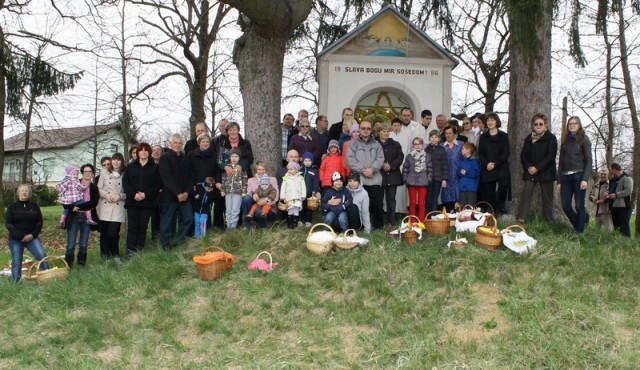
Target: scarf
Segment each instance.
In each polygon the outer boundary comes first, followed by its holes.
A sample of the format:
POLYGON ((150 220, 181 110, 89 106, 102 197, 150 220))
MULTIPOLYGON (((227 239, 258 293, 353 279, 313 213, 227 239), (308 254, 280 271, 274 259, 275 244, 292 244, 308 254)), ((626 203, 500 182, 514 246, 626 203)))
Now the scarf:
POLYGON ((568 140, 571 141, 576 141, 577 139, 577 134, 575 133, 569 133, 568 136, 568 140))
POLYGON ((239 135, 238 138, 235 140, 234 140, 230 138, 228 139, 230 143, 232 148, 237 148, 240 140, 240 139, 239 135))
POLYGON ((90 187, 91 181, 87 181, 83 179, 81 181, 85 188, 83 192, 83 200, 85 201, 89 201, 90 199, 90 187))
POLYGON ((305 140, 312 140, 311 134, 309 133, 305 135, 306 134, 299 133, 300 136, 305 140))
POLYGON ((537 132, 533 131, 532 131, 531 135, 532 139, 533 144, 534 143, 540 139, 546 132, 546 131, 543 132, 539 134, 537 132))
POLYGON ((410 155, 414 158, 415 162, 415 167, 414 169, 416 173, 420 173, 426 171, 426 153, 424 150, 418 151, 414 149, 412 149, 410 153, 410 155))

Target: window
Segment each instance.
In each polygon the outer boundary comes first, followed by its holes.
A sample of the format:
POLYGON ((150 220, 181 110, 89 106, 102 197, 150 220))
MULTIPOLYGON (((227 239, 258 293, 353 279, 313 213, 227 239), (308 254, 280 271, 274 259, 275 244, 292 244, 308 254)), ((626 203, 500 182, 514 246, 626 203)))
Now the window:
POLYGON ((114 153, 118 152, 118 145, 116 144, 111 144, 111 152, 114 153))

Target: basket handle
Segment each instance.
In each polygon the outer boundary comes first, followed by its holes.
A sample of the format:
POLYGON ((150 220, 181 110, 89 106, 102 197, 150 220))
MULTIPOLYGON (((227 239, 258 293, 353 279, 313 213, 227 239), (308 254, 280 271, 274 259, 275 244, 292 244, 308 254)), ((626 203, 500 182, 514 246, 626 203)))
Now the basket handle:
POLYGON ((357 237, 357 234, 355 229, 349 229, 344 232, 343 241, 346 241, 346 239, 348 235, 349 232, 352 232, 353 236, 357 237))
POLYGON ((335 234, 335 232, 331 227, 331 226, 324 223, 320 223, 313 225, 309 231, 307 238, 308 237, 312 234, 312 233, 315 228, 319 226, 323 226, 330 230, 334 237, 338 235, 335 234))
POLYGON ((510 225, 512 226, 508 226, 505 230, 504 228, 503 233, 508 233, 513 231, 513 229, 519 229, 526 234, 526 229, 521 225, 510 225))
POLYGON ((208 246, 210 247, 206 247, 202 252, 201 255, 205 255, 208 252, 219 251, 223 253, 224 260, 227 261, 231 259, 232 258, 227 257, 228 253, 220 247, 218 246, 208 246))
POLYGON ((495 212, 492 206, 489 202, 485 201, 478 201, 480 202, 476 202, 475 206, 477 209, 478 205, 486 205, 488 206, 488 210, 490 210, 491 215, 495 217, 495 212))
POLYGON ((473 205, 467 204, 463 206, 461 210, 475 210, 475 207, 473 205))
POLYGON ((497 227, 497 222, 496 218, 492 215, 488 215, 485 219, 483 226, 492 226, 497 227), (489 220, 491 219, 493 223, 493 225, 489 225, 489 220))
POLYGON ((263 254, 267 254, 269 257, 270 262, 269 260, 270 269, 274 268, 273 267, 273 261, 272 256, 269 252, 265 251, 262 251, 257 255, 255 259, 257 259, 263 254))
POLYGON ((64 258, 57 256, 46 256, 42 258, 42 259, 31 265, 27 271, 27 278, 34 278, 37 274, 40 269, 40 265, 45 262, 49 263, 51 269, 55 265, 53 261, 61 261, 63 264, 63 268, 68 268, 68 264, 64 258))
POLYGON ((413 215, 406 215, 401 221, 401 226, 405 221, 405 220, 409 219, 408 222, 409 223, 410 223, 412 218, 416 220, 419 224, 421 221, 417 216, 413 215))

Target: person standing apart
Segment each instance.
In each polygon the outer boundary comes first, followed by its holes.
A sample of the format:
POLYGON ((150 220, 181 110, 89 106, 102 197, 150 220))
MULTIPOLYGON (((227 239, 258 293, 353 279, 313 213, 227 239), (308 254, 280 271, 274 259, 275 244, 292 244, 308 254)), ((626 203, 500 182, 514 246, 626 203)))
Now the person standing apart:
POLYGON ((605 194, 609 201, 612 219, 614 228, 622 233, 625 237, 630 237, 630 228, 629 223, 633 206, 631 200, 631 196, 633 189, 633 179, 627 173, 623 171, 620 164, 616 163, 611 163, 610 170, 614 177, 610 180, 609 191, 605 194))
POLYGON ((568 218, 576 232, 580 234, 584 233, 586 224, 587 217, 585 205, 586 191, 591 170, 592 164, 591 143, 582 126, 579 117, 572 116, 568 118, 567 129, 561 141, 558 175, 559 176, 557 190, 560 194, 562 207, 564 212, 568 218), (575 203, 575 209, 571 205, 575 203))
POLYGON ((125 211, 124 206, 126 199, 122 183, 123 174, 125 169, 124 164, 124 156, 120 153, 114 153, 111 160, 111 165, 109 169, 106 173, 101 174, 98 184, 98 188, 100 195, 100 200, 98 204, 97 209, 99 219, 100 237, 100 251, 103 258, 108 258, 119 257, 119 237, 121 224, 125 221, 125 211))
POLYGON ((605 194, 609 189, 609 172, 607 168, 602 168, 599 172, 599 181, 595 183, 591 189, 589 196, 589 200, 593 203, 592 211, 595 216, 595 225, 604 229, 604 230, 611 231, 613 230, 613 224, 609 207, 609 201, 605 194))
POLYGON ((532 196, 537 183, 540 188, 540 194, 542 206, 542 214, 546 221, 553 222, 554 217, 553 200, 553 183, 557 176, 555 162, 558 146, 556 137, 549 130, 547 117, 543 114, 536 114, 532 117, 531 124, 531 128, 532 132, 525 138, 520 157, 523 170, 522 180, 524 181, 516 218, 519 223, 524 224, 528 219, 531 206, 532 196))
MULTIPOLYGON (((17 187, 17 192, 18 200, 14 203, 7 207, 5 215, 5 225, 8 231, 8 244, 11 254, 12 259, 11 268, 11 276, 14 283, 18 283, 21 277, 24 248, 28 249, 35 259, 39 261, 46 257, 39 235, 42 230, 43 224, 43 218, 40 208, 37 203, 31 201, 31 190, 28 185, 24 184, 17 187)), ((48 263, 41 263, 41 269, 49 269, 48 263)))

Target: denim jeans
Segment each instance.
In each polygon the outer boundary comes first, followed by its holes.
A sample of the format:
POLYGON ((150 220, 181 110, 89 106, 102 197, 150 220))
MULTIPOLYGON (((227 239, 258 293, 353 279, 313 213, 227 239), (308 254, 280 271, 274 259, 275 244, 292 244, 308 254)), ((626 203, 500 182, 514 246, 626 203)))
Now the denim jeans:
POLYGON ((225 197, 226 221, 227 228, 230 229, 237 227, 242 205, 243 200, 241 194, 226 194, 225 197))
MULTIPOLYGON (((267 223, 272 221, 276 218, 276 214, 274 211, 275 205, 264 218, 263 215, 263 207, 258 207, 255 211, 253 220, 259 228, 265 228, 267 223)), ((246 195, 242 197, 241 208, 241 212, 243 216, 246 216, 249 212, 254 203, 253 199, 250 195, 246 195)), ((243 218, 243 226, 247 228, 252 227, 252 219, 243 218)))
POLYGON ((440 194, 442 183, 441 181, 432 181, 428 186, 427 196, 426 203, 426 212, 429 212, 437 210, 438 198, 440 194))
POLYGON ((347 210, 343 211, 338 214, 334 212, 330 211, 325 215, 325 223, 330 226, 337 217, 339 222, 340 227, 342 230, 346 230, 349 228, 348 217, 347 210))
POLYGON ((560 194, 562 207, 564 212, 568 218, 576 232, 581 233, 585 231, 586 217, 585 199, 586 197, 586 189, 582 190, 580 189, 580 185, 584 173, 582 171, 569 175, 561 175, 560 181, 561 189, 560 194), (573 207, 572 201, 575 202, 575 211, 573 207))
MULTIPOLYGON (((37 237, 29 242, 24 243, 20 240, 12 239, 8 239, 8 243, 12 258, 11 273, 13 282, 18 282, 21 277, 22 264, 23 260, 24 249, 27 248, 34 258, 39 261, 45 257, 46 255, 42 246, 40 239, 37 237)), ((48 269, 49 266, 47 262, 41 264, 40 269, 48 269)))
POLYGON ((185 237, 187 233, 193 226, 193 213, 191 203, 190 201, 179 202, 175 201, 166 201, 162 203, 162 208, 160 220, 160 240, 163 249, 168 250, 171 239, 175 239, 176 243, 181 242, 185 237), (176 233, 176 221, 178 224, 178 228, 176 233))
POLYGON ((84 265, 86 259, 90 229, 90 225, 86 224, 86 220, 84 212, 77 212, 69 224, 67 231, 67 242, 65 256, 66 262, 71 266, 74 261, 75 248, 77 243, 78 235, 80 235, 79 240, 78 263, 84 265))

